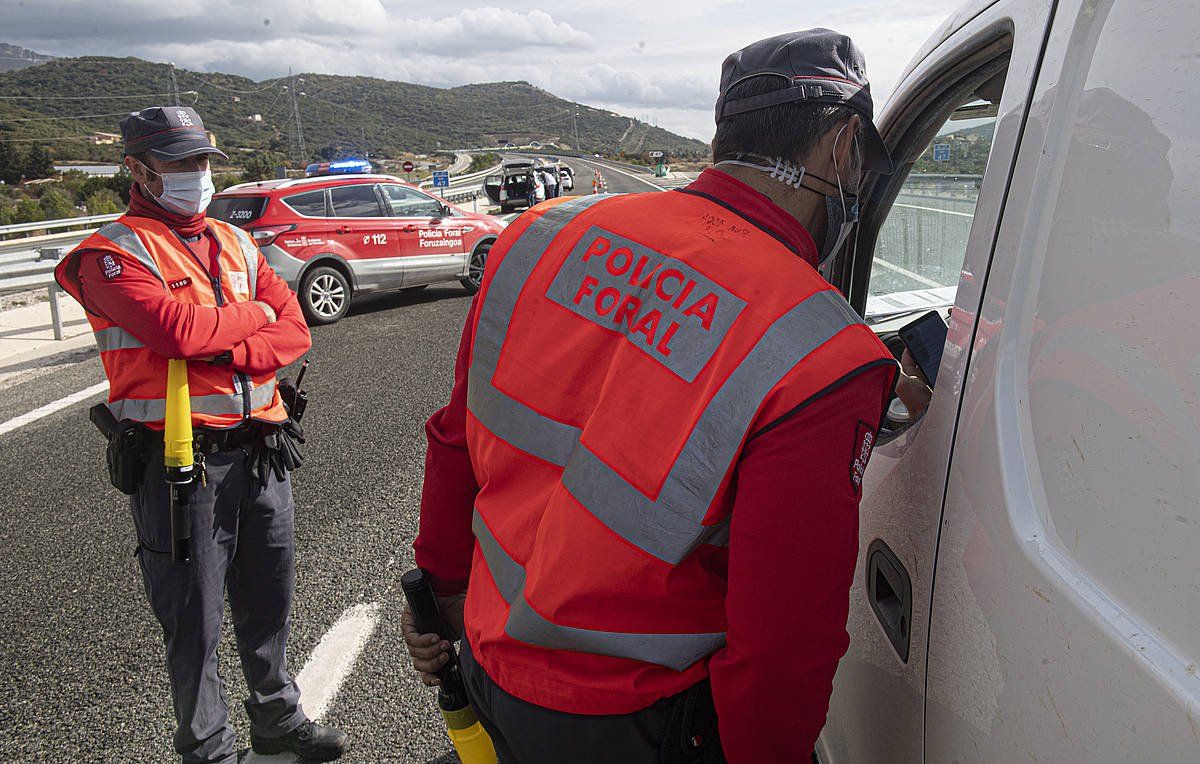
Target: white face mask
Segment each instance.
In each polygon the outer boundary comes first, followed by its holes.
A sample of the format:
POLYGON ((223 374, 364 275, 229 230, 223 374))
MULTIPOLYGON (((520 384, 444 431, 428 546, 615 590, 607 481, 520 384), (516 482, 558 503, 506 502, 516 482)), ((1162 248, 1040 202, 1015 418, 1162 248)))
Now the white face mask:
POLYGON ((146 167, 147 171, 160 177, 163 183, 163 193, 155 198, 159 203, 171 210, 186 216, 202 214, 207 208, 215 192, 215 188, 210 170, 173 173, 158 173, 146 167))

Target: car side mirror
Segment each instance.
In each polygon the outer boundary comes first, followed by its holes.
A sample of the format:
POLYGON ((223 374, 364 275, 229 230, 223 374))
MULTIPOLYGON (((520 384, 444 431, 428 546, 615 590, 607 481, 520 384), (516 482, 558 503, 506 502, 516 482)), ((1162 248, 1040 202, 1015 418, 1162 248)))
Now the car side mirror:
POLYGON ((448 205, 442 204, 439 213, 439 217, 444 218, 451 216, 451 211, 448 205))

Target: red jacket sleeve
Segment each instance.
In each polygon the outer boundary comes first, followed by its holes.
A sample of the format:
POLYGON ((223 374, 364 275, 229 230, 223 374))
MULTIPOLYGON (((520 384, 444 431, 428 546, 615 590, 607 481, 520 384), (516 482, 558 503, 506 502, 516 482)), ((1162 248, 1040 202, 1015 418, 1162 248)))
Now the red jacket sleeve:
POLYGON ((731 762, 807 762, 826 717, 835 668, 850 643, 846 629, 850 590, 858 547, 858 489, 853 480, 854 461, 862 455, 863 441, 872 446, 894 371, 892 366, 879 366, 864 371, 748 443, 736 469, 736 493, 732 515, 726 608, 728 625, 726 646, 712 657, 709 670, 725 756, 731 762), (764 724, 764 711, 780 722, 764 724))
POLYGON ((418 535, 414 543, 416 564, 430 574, 436 592, 441 596, 465 591, 469 578, 475 541, 471 526, 475 498, 479 490, 467 447, 466 429, 468 367, 476 305, 473 300, 464 328, 455 365, 455 377, 450 402, 430 418, 425 426, 428 445, 418 535))
POLYGON ((311 347, 311 336, 295 294, 260 255, 258 262, 256 299, 268 304, 276 311, 277 319, 274 323, 267 324, 253 334, 231 347, 233 356, 232 365, 235 369, 252 374, 272 373, 294 362, 311 347))
POLYGON ((112 321, 133 335, 156 354, 168 358, 194 359, 211 357, 230 349, 267 324, 267 317, 260 307, 249 303, 231 303, 217 308, 181 302, 173 298, 158 277, 134 258, 96 250, 79 252, 79 282, 85 308, 112 321), (110 255, 119 258, 121 267, 115 277, 108 278, 101 258, 110 255))

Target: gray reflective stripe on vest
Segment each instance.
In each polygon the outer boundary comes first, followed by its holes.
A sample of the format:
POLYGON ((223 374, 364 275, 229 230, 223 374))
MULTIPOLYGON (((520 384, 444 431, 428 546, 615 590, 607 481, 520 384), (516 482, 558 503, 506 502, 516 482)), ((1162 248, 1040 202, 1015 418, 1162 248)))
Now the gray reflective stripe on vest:
POLYGON ((662 560, 676 565, 702 543, 727 544, 728 528, 703 525, 703 520, 766 395, 810 352, 859 320, 842 297, 834 291, 817 292, 777 319, 714 395, 691 432, 656 499, 651 499, 624 479, 579 442, 580 430, 546 417, 497 389, 492 382, 519 294, 546 248, 573 218, 601 197, 593 196, 558 205, 537 220, 514 242, 494 273, 480 311, 468 384, 468 405, 473 415, 493 434, 513 446, 563 468, 562 483, 583 507, 625 540, 662 560))
POLYGON ((487 285, 486 298, 479 307, 478 329, 475 334, 468 380, 468 408, 476 418, 496 436, 516 447, 555 465, 564 466, 578 441, 579 429, 549 419, 499 391, 492 384, 512 313, 521 290, 539 261, 541 255, 571 219, 607 196, 593 195, 569 200, 553 207, 530 225, 500 262, 487 285))
POLYGON ((858 320, 842 297, 831 290, 814 294, 777 319, 710 400, 684 444, 656 499, 651 499, 620 476, 582 444, 572 454, 562 474, 562 484, 594 516, 627 541, 669 563, 677 564, 710 535, 719 533, 719 528, 701 524, 738 452, 758 410, 768 393, 809 353, 858 320))
POLYGON ((473 516, 472 527, 489 570, 502 596, 511 607, 505 632, 514 639, 542 647, 618 657, 646 662, 682 671, 722 647, 725 642, 725 633, 634 633, 593 630, 555 624, 538 614, 526 601, 523 592, 525 570, 503 550, 477 511, 473 516))
POLYGON ((150 254, 141 240, 131 228, 121 222, 113 222, 105 225, 98 230, 96 234, 106 239, 119 249, 134 257, 152 272, 165 286, 166 282, 159 269, 157 264, 150 254))
POLYGON ((94 331, 97 347, 100 353, 111 351, 129 349, 135 349, 144 347, 143 343, 127 331, 118 326, 114 326, 106 329, 94 331))
MULTIPOLYGON (((142 422, 158 421, 164 419, 166 400, 161 399, 124 399, 108 402, 108 408, 118 420, 127 419, 142 422)), ((236 393, 230 394, 214 394, 190 397, 192 414, 223 415, 233 415, 242 416, 244 412, 243 395, 236 393)), ((272 402, 277 383, 273 380, 269 384, 250 390, 251 410, 268 405, 272 402)))
POLYGON ((233 231, 240 243, 242 253, 246 263, 248 284, 250 299, 255 299, 257 295, 257 275, 259 252, 250 235, 239 227, 230 224, 228 227, 233 231))

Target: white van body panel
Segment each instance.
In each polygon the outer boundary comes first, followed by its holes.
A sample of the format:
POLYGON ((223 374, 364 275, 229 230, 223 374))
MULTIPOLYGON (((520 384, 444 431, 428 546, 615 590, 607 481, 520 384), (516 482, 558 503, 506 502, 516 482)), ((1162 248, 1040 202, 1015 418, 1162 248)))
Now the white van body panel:
MULTIPOLYGON (((877 444, 865 477, 860 510, 860 548, 852 587, 848 627, 852 642, 837 670, 827 723, 818 747, 822 762, 919 761, 922 756, 928 623, 943 493, 958 407, 957 395, 936 395, 926 416, 896 440, 877 444), (868 603, 866 563, 868 546, 876 538, 884 539, 906 569, 912 584, 911 638, 907 663, 901 661, 868 603)), ((968 357, 967 346, 977 310, 982 276, 986 271, 994 230, 1002 207, 1007 175, 1019 138, 1029 88, 1036 68, 1050 11, 1042 0, 1000 0, 973 14, 904 79, 878 121, 884 134, 945 64, 988 45, 1006 34, 1014 39, 1008 78, 988 165, 1005 171, 988 173, 982 185, 969 238, 968 259, 950 318, 949 341, 938 375, 939 389, 961 391, 968 357)))
POLYGON ((881 128, 921 98, 922 82, 961 55, 965 39, 1006 18, 1012 24, 1014 48, 932 405, 922 421, 877 449, 863 484, 859 564, 851 594, 850 649, 840 665, 818 754, 823 762, 1200 761, 1200 283, 1200 0, 1060 0, 1056 3, 975 3, 951 17, 958 29, 938 31, 883 112, 881 128), (867 548, 876 538, 886 540, 907 569, 913 588, 911 644, 907 663, 900 660, 867 602, 864 565, 867 548))
POLYGON ((1196 96, 1200 70, 1196 33, 1200 8, 1194 0, 1151 3, 1061 1, 1000 231, 956 441, 936 575, 928 680, 927 759, 931 761, 1121 761, 1194 762, 1200 760, 1200 501, 1200 337, 1197 333, 1200 280, 1200 103, 1196 96))

